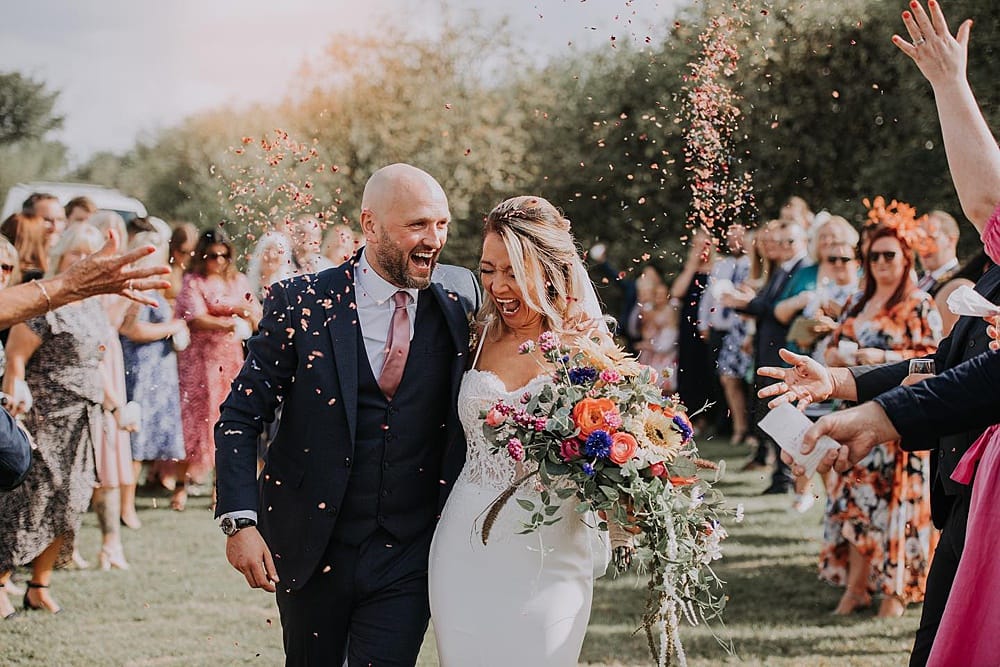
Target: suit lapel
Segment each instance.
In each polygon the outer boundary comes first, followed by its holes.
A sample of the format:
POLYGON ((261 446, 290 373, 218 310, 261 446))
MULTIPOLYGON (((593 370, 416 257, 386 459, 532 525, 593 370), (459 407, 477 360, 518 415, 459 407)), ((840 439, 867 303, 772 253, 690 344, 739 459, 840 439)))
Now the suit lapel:
POLYGON ((357 255, 354 261, 347 263, 345 271, 331 270, 332 275, 326 288, 327 298, 324 304, 326 310, 327 332, 331 339, 332 348, 337 377, 348 422, 351 444, 355 439, 357 416, 358 380, 358 332, 359 328, 354 285, 354 270, 356 265, 357 255))
POLYGON ((434 294, 444 314, 457 351, 461 354, 467 350, 469 342, 469 323, 458 295, 446 289, 439 283, 432 282, 428 289, 434 294))

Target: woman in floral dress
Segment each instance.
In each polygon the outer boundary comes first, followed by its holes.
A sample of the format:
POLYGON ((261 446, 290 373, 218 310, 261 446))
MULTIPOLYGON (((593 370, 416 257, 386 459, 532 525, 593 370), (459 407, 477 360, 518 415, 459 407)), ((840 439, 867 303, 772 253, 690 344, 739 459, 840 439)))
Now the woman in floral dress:
MULTIPOLYGON (((871 593, 880 591, 883 595, 879 616, 901 616, 907 604, 922 602, 935 539, 930 516, 929 493, 930 474, 928 453, 902 451, 899 441, 879 444, 850 471, 830 478, 823 546, 820 557, 820 577, 847 588, 834 613, 847 614, 871 604, 871 593)), ((825 359, 829 366, 876 364, 932 354, 941 335, 941 321, 930 295, 917 289, 912 279, 913 252, 904 233, 891 226, 883 225, 872 230, 870 247, 865 259, 863 291, 845 305, 845 316, 833 334, 825 359)))
MULTIPOLYGON (((191 331, 191 341, 188 348, 178 353, 178 364, 181 398, 181 410, 186 456, 183 473, 179 474, 176 484, 185 484, 186 477, 198 482, 207 481, 214 466, 214 426, 219 417, 219 407, 229 393, 230 384, 240 370, 243 361, 242 340, 260 320, 261 307, 245 275, 237 271, 233 265, 234 251, 231 242, 221 230, 210 229, 201 233, 192 260, 176 302, 176 315, 186 321, 191 331)), ((175 492, 171 508, 184 510, 186 496, 183 488, 175 492)))

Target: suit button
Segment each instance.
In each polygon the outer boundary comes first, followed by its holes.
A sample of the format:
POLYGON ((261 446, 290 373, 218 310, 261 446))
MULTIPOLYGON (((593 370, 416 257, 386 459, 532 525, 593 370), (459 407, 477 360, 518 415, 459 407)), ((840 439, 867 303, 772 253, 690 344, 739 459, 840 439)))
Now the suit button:
POLYGON ((350 457, 346 457, 344 463, 345 467, 351 467, 352 463, 351 459, 350 457))
POLYGON ((382 467, 383 470, 388 470, 390 466, 391 465, 387 462, 383 462, 382 467))
POLYGON ((394 434, 390 433, 389 432, 386 436, 386 440, 387 442, 391 442, 395 440, 396 438, 394 434))
POLYGON ((327 511, 328 514, 332 516, 336 515, 338 510, 335 506, 334 507, 330 507, 327 511))
POLYGON ((377 523, 380 525, 384 524, 384 516, 380 514, 378 515, 377 516, 377 523))
POLYGON ((384 488, 381 492, 382 497, 386 497, 389 495, 389 491, 385 489, 384 488))

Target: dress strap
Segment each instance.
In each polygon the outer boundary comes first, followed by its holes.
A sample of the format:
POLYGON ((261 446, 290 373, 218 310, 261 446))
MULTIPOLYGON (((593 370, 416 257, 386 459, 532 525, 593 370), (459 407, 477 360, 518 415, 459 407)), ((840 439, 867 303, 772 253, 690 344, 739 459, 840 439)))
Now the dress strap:
POLYGON ((485 340, 489 322, 484 325, 480 334, 478 343, 474 358, 472 364, 471 368, 476 369, 478 362, 485 340))

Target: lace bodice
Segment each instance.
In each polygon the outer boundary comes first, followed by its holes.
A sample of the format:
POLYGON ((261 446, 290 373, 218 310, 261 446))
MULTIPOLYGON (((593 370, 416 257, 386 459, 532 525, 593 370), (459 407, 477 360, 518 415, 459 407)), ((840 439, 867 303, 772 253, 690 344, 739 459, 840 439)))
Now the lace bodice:
MULTIPOLYGON (((541 374, 522 387, 508 392, 499 376, 489 371, 471 369, 464 374, 458 398, 458 411, 467 441, 467 458, 457 482, 487 486, 501 491, 506 490, 521 472, 522 468, 513 460, 501 454, 494 454, 483 433, 480 413, 500 398, 515 402, 524 392, 536 392, 547 382, 551 381, 548 374, 541 374)), ((529 491, 532 485, 526 483, 521 491, 529 491)))

